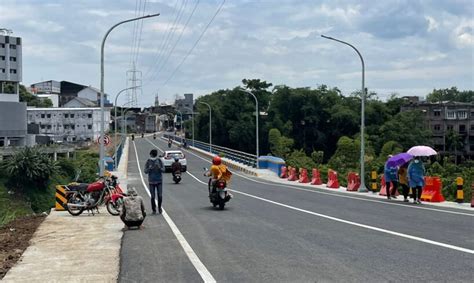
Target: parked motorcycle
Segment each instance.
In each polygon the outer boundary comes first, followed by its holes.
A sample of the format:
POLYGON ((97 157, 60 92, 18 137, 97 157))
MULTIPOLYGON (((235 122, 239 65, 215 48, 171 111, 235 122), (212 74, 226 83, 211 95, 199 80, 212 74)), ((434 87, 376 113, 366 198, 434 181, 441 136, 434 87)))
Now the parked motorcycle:
POLYGON ((173 181, 176 183, 174 184, 178 184, 181 180, 182 179, 181 175, 181 171, 177 170, 179 171, 174 172, 173 177, 173 181))
MULTIPOLYGON (((208 183, 209 197, 211 203, 212 203, 213 207, 217 207, 218 206, 220 210, 224 209, 225 205, 231 198, 231 197, 227 189, 227 184, 225 180, 214 180, 210 178, 208 183)), ((206 171, 205 176, 207 176, 208 170, 209 169, 204 168, 206 171)))
POLYGON ((113 176, 108 176, 100 177, 97 181, 90 184, 78 184, 74 186, 68 186, 68 188, 71 192, 68 196, 67 210, 71 215, 76 216, 82 214, 84 210, 91 211, 94 215, 94 209, 98 210, 99 205, 105 204, 109 213, 113 215, 119 215, 123 202, 123 198, 125 195, 118 184, 117 177, 112 175, 113 176))

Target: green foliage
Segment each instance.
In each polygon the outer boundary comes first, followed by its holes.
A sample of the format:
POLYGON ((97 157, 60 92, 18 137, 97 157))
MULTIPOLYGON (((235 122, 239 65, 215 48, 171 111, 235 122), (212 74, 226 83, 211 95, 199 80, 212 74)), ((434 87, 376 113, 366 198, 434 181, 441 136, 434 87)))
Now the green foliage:
POLYGON ((427 101, 432 102, 443 102, 447 101, 466 102, 474 102, 474 91, 470 90, 463 91, 459 91, 456 87, 450 87, 452 88, 440 89, 434 89, 427 97, 427 101))
POLYGON ((27 202, 24 200, 8 193, 8 189, 5 186, 6 179, 0 179, 0 228, 4 225, 18 217, 24 216, 33 213, 27 202))
POLYGON ((91 183, 97 179, 98 167, 99 156, 97 152, 93 152, 85 150, 80 151, 76 151, 76 157, 73 163, 76 170, 80 170, 80 175, 79 182, 91 183))
POLYGON ((360 145, 354 140, 348 137, 344 136, 339 139, 337 143, 337 148, 335 154, 331 158, 328 163, 330 167, 336 170, 341 173, 345 173, 351 170, 356 170, 359 166, 359 157, 360 145))
POLYGON ((310 158, 305 154, 303 150, 295 150, 287 157, 286 161, 287 165, 293 167, 300 169, 298 168, 304 168, 311 172, 312 168, 316 168, 316 163, 310 158))
POLYGON ((26 147, 17 151, 13 156, 2 163, 3 168, 8 175, 8 184, 11 184, 15 189, 20 190, 25 187, 33 186, 43 191, 46 187, 48 181, 58 168, 57 163, 51 159, 48 155, 43 153, 36 147, 26 147))
POLYGON ((324 159, 324 152, 322 151, 314 151, 311 153, 311 157, 314 162, 318 165, 322 164, 324 159))
POLYGON ((25 86, 21 85, 20 84, 19 93, 20 101, 22 102, 26 102, 27 106, 42 107, 52 107, 53 105, 51 100, 47 98, 43 99, 36 96, 30 93, 26 90, 25 86))
POLYGON ((284 158, 288 157, 293 147, 294 142, 293 139, 291 139, 281 135, 280 131, 278 129, 272 128, 269 132, 269 138, 268 138, 270 146, 270 149, 273 155, 284 158))
POLYGON ((387 141, 382 147, 379 157, 379 161, 385 163, 385 162, 388 158, 389 155, 394 155, 403 152, 403 149, 401 145, 397 142, 392 140, 393 141, 387 141))

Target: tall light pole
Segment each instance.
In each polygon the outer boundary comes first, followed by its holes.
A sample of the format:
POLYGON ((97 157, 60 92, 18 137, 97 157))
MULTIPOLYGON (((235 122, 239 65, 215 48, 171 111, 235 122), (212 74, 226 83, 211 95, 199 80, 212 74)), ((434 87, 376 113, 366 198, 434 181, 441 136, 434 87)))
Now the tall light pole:
POLYGON ((256 154, 257 158, 256 163, 257 168, 259 168, 258 160, 259 156, 259 113, 258 100, 256 96, 251 92, 245 89, 241 88, 238 89, 250 95, 255 99, 256 107, 256 154))
POLYGON ((194 139, 195 141, 194 136, 194 110, 192 108, 188 107, 183 107, 183 108, 191 110, 192 120, 192 144, 194 148, 194 139))
POLYGON ((100 84, 100 100, 101 116, 99 145, 100 149, 99 153, 100 155, 99 168, 99 172, 100 176, 103 176, 105 167, 104 161, 105 153, 105 147, 103 142, 105 131, 105 122, 104 99, 104 52, 105 42, 108 36, 113 29, 118 26, 125 23, 147 18, 159 16, 159 13, 156 14, 148 15, 134 18, 122 21, 112 26, 106 33, 103 38, 101 46, 101 68, 100 73, 101 71, 100 84))
POLYGON ((361 141, 360 164, 361 169, 360 173, 361 183, 360 188, 357 190, 360 192, 369 192, 365 184, 365 101, 366 97, 365 80, 365 64, 363 58, 361 54, 357 49, 357 48, 350 44, 344 41, 323 35, 321 37, 341 43, 349 46, 354 49, 360 58, 362 66, 362 82, 361 105, 361 121, 360 132, 361 138, 360 136, 361 141))
POLYGON ((210 105, 208 103, 204 102, 198 102, 201 104, 207 105, 207 106, 209 109, 209 150, 212 154, 212 130, 211 132, 212 126, 212 109, 210 105))
POLYGON ((122 90, 118 92, 115 99, 114 108, 114 118, 115 116, 114 123, 115 137, 114 144, 114 148, 115 158, 114 165, 116 169, 117 167, 117 155, 116 157, 117 151, 117 100, 121 93, 131 89, 135 88, 137 87, 131 87, 123 89, 122 90))

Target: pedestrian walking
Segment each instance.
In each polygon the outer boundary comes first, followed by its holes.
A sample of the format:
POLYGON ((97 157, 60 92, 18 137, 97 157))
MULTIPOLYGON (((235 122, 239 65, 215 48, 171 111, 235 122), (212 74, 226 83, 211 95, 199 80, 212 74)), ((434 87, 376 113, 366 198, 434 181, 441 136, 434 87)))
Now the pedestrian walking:
POLYGON ((162 212, 162 189, 163 191, 162 184, 162 174, 164 167, 162 161, 158 158, 158 154, 156 149, 150 150, 150 157, 145 164, 145 168, 144 172, 148 175, 149 187, 151 198, 152 214, 156 214, 156 195, 158 198, 158 213, 161 214, 162 212))
POLYGON ((145 208, 144 205, 143 198, 137 194, 136 190, 133 187, 127 190, 127 196, 123 200, 123 204, 122 209, 120 213, 120 217, 126 226, 125 230, 133 227, 137 227, 142 228, 142 224, 146 216, 145 208))
POLYGON ((399 168, 398 173, 399 181, 401 188, 402 186, 402 191, 404 198, 404 202, 408 202, 408 197, 409 191, 407 171, 408 163, 405 163, 399 168))
POLYGON ((425 168, 422 161, 421 161, 419 157, 415 157, 408 167, 408 175, 409 185, 413 190, 414 199, 414 203, 416 203, 421 204, 421 200, 422 190, 425 184, 424 178, 425 174, 425 168))
MULTIPOLYGON (((386 184, 387 199, 391 199, 391 197, 396 198, 396 192, 398 185, 398 169, 396 166, 390 165, 387 161, 384 168, 385 185, 386 184)), ((389 158, 392 157, 390 154, 389 158)))

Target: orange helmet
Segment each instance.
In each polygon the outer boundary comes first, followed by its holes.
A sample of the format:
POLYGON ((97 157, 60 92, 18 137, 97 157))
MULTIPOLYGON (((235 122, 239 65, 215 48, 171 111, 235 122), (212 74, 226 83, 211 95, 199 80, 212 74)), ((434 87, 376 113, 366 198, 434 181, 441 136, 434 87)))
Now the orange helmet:
POLYGON ((212 161, 213 165, 220 165, 221 163, 221 158, 218 156, 214 156, 216 157, 213 157, 212 161))

